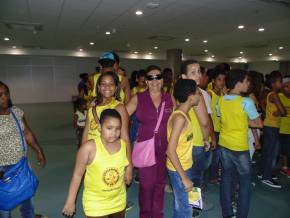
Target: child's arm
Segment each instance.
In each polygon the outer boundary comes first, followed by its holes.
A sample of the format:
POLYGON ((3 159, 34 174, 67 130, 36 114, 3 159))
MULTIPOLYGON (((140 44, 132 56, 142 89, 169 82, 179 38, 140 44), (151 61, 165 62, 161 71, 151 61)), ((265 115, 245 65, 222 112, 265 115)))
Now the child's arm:
POLYGON ((182 180, 183 185, 185 186, 185 189, 188 193, 192 189, 193 185, 192 181, 187 177, 182 167, 177 155, 176 150, 181 132, 182 132, 186 124, 186 122, 185 118, 181 115, 176 115, 172 118, 171 127, 172 125, 172 130, 169 141, 168 146, 166 153, 168 157, 172 163, 175 169, 176 169, 182 180))
POLYGON ((73 174, 71 181, 67 198, 66 202, 62 211, 62 213, 66 216, 70 217, 74 215, 75 211, 75 204, 76 198, 82 178, 85 172, 86 168, 86 166, 90 163, 93 158, 90 157, 90 154, 92 154, 95 148, 94 141, 88 141, 88 142, 82 145, 79 150, 77 154, 75 166, 73 174))
POLYGON ((251 128, 251 130, 255 140, 255 148, 256 150, 260 150, 261 149, 260 138, 259 140, 258 130, 254 128, 251 128))
POLYGON ((77 124, 78 116, 75 112, 74 114, 73 119, 73 124, 74 128, 77 128, 77 124))
POLYGON ((89 117, 88 113, 87 113, 85 125, 83 132, 81 144, 85 144, 87 142, 88 138, 89 125, 90 125, 89 117))
POLYGON ((273 92, 269 97, 270 98, 269 100, 276 105, 276 106, 278 110, 276 113, 275 111, 273 115, 276 116, 284 116, 286 115, 286 111, 281 102, 279 97, 277 93, 273 92))

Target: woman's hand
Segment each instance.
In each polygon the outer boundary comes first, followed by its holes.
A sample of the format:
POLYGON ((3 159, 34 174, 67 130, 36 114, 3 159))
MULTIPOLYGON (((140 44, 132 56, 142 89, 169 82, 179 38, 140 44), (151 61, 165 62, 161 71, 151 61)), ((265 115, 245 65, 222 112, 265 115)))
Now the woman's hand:
POLYGON ((46 164, 46 159, 44 153, 42 151, 38 151, 37 154, 37 159, 40 165, 40 166, 44 167, 46 164))
POLYGON ((67 217, 73 217, 75 213, 75 203, 66 203, 62 211, 62 214, 67 217))
POLYGON ((185 188, 186 192, 188 192, 192 190, 193 186, 193 184, 191 180, 186 176, 182 179, 182 182, 185 188))

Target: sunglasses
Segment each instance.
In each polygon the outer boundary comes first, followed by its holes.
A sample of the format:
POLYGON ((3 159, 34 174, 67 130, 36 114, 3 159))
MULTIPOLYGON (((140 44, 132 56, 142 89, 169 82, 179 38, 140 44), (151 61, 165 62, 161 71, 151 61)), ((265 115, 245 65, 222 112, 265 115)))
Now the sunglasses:
POLYGON ((148 75, 146 76, 146 80, 150 81, 155 80, 161 80, 163 78, 161 74, 157 74, 159 75, 148 75))

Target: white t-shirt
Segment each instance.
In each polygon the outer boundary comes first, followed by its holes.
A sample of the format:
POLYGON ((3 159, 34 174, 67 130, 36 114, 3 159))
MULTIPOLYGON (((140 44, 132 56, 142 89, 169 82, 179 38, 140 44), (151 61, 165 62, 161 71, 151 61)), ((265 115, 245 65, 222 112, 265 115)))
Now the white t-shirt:
POLYGON ((86 126, 85 125, 87 111, 83 111, 85 112, 83 113, 77 110, 75 113, 78 117, 77 124, 77 126, 82 127, 86 126))
POLYGON ((208 114, 211 114, 212 113, 211 106, 211 98, 209 94, 204 90, 200 88, 200 90, 202 94, 205 101, 205 102, 207 109, 208 114))

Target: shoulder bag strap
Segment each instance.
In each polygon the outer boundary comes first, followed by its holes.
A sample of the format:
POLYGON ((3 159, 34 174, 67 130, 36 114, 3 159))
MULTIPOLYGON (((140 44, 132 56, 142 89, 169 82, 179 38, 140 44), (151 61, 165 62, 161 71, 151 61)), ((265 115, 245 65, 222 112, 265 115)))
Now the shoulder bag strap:
POLYGON ((163 100, 160 113, 158 119, 154 132, 155 133, 157 133, 160 125, 161 123, 161 121, 163 117, 165 105, 165 103, 163 100))
POLYGON ((21 137, 22 143, 23 152, 23 156, 25 156, 26 149, 24 137, 23 132, 21 128, 20 124, 14 112, 11 110, 12 117, 13 117, 16 123, 19 133, 21 137))

